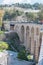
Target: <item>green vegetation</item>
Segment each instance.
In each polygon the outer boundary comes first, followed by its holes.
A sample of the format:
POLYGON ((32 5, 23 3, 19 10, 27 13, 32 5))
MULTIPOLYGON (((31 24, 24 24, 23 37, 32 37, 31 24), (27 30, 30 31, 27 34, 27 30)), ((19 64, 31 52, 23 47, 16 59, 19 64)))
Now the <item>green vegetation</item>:
POLYGON ((7 50, 9 46, 6 42, 0 41, 0 51, 7 50))
POLYGON ((5 31, 0 31, 0 34, 3 34, 4 32, 5 31))
POLYGON ((18 16, 19 16, 23 14, 24 13, 18 10, 15 11, 15 10, 12 12, 10 12, 6 11, 3 17, 3 20, 12 20, 14 17, 14 19, 18 16))
POLYGON ((38 14, 38 18, 39 20, 43 20, 43 10, 41 10, 38 14))
POLYGON ((3 15, 3 20, 11 20, 9 21, 13 20, 16 20, 17 16, 22 16, 22 14, 25 15, 25 16, 27 20, 28 21, 32 21, 37 22, 41 20, 43 20, 43 10, 39 11, 41 12, 36 13, 32 12, 34 13, 30 12, 27 12, 25 13, 18 10, 15 11, 15 10, 12 12, 5 12, 4 17, 3 15))
POLYGON ((26 12, 25 14, 27 18, 28 21, 34 21, 37 17, 35 13, 28 12, 30 13, 26 12))
POLYGON ((26 8, 31 9, 37 9, 35 10, 39 9, 43 9, 43 4, 36 3, 32 4, 27 3, 29 4, 25 3, 20 3, 22 4, 18 3, 14 3, 16 4, 9 5, 5 4, 6 5, 0 5, 0 9, 3 9, 5 7, 9 7, 14 6, 24 8, 28 9, 26 8))
POLYGON ((43 4, 36 3, 32 4, 27 3, 29 4, 25 3, 21 3, 23 4, 15 3, 17 4, 13 4, 11 5, 18 7, 24 8, 28 9, 26 8, 31 9, 36 9, 34 10, 42 9, 43 8, 43 4))
POLYGON ((26 55, 26 51, 24 50, 22 50, 22 51, 18 53, 18 58, 22 60, 28 60, 26 55))
MULTIPOLYGON (((36 3, 32 5, 31 4, 27 4, 25 3, 25 4, 19 4, 20 3, 12 4, 11 6, 13 5, 13 6, 22 7, 22 8, 28 8, 33 10, 35 9, 35 10, 41 10, 40 12, 36 13, 35 12, 26 12, 25 14, 24 12, 14 9, 10 11, 5 11, 4 16, 3 16, 3 22, 4 20, 11 21, 13 20, 13 21, 16 20, 16 19, 18 16, 22 16, 23 17, 23 15, 26 16, 27 19, 26 19, 27 21, 34 21, 34 22, 38 22, 38 21, 43 20, 43 10, 42 10, 43 5, 42 4, 36 3), (22 15, 22 14, 24 14, 22 15)), ((6 7, 7 5, 5 7, 6 7)))
POLYGON ((41 11, 37 13, 33 13, 29 12, 30 13, 26 12, 25 15, 27 19, 27 21, 33 21, 37 23, 39 22, 37 21, 43 20, 43 10, 41 10, 41 11))
POLYGON ((13 51, 13 50, 10 45, 6 42, 2 41, 0 41, 0 52, 2 52, 4 50, 9 50, 13 51))
POLYGON ((33 61, 34 59, 32 55, 28 52, 28 54, 26 50, 23 50, 18 53, 18 58, 22 60, 33 61))

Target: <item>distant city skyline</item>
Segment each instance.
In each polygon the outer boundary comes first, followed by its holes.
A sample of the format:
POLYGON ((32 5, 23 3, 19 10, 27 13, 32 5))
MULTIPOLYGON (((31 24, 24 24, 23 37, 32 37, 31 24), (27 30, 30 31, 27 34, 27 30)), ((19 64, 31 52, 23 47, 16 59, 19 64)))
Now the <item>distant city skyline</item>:
POLYGON ((28 3, 32 4, 37 3, 42 3, 43 5, 43 0, 0 0, 0 4, 9 4, 20 3, 28 3))

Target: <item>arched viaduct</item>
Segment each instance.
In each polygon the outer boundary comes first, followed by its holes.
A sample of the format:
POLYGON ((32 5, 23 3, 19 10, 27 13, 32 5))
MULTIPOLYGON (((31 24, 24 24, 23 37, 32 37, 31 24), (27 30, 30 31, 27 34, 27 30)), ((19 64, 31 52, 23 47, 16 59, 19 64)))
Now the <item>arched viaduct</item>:
POLYGON ((20 38, 21 42, 21 44, 23 44, 26 48, 26 50, 30 51, 30 53, 34 55, 35 59, 38 60, 40 49, 41 42, 42 34, 40 31, 43 27, 43 25, 38 24, 26 23, 18 23, 16 24, 15 25, 15 30, 18 34, 20 38))
MULTIPOLYGON (((21 41, 21 45, 24 45, 26 47, 26 51, 27 50, 32 54, 33 54, 36 60, 38 60, 40 49, 41 43, 42 33, 40 32, 43 28, 43 25, 41 24, 29 23, 24 22, 22 23, 17 23, 13 24, 16 25, 14 27, 14 31, 18 33, 19 36, 21 41)), ((10 27, 10 24, 9 26, 7 23, 7 25, 5 24, 5 28, 7 28, 7 26, 8 25, 8 28, 8 29, 12 29, 10 27)))

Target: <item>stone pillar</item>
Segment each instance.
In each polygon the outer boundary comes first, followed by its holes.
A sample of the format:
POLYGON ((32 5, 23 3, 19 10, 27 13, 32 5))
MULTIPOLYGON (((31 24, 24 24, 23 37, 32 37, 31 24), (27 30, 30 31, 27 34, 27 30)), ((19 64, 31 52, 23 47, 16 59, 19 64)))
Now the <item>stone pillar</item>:
POLYGON ((34 35, 35 31, 34 33, 34 27, 32 27, 31 30, 31 54, 35 55, 34 54, 34 35))
POLYGON ((31 54, 35 55, 34 54, 34 38, 31 38, 31 54))
POLYGON ((26 28, 25 26, 24 37, 24 45, 26 48, 27 50, 26 38, 26 28))
POLYGON ((36 44, 35 55, 35 60, 38 61, 39 55, 39 47, 40 43, 39 40, 39 36, 37 36, 36 40, 36 44))

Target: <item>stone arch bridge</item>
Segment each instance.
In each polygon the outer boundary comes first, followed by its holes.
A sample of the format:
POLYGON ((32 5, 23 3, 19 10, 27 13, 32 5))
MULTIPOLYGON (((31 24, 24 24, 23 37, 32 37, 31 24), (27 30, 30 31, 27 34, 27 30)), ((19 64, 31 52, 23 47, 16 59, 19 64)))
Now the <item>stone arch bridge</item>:
POLYGON ((40 50, 41 42, 42 35, 41 30, 43 29, 43 25, 30 23, 17 23, 15 26, 15 30, 18 34, 20 38, 21 42, 21 44, 23 44, 26 48, 26 49, 30 51, 32 55, 33 54, 34 55, 36 60, 38 60, 40 50))
POLYGON ((8 29, 10 30, 11 29, 18 33, 19 36, 21 41, 21 44, 25 46, 26 48, 26 50, 30 51, 30 53, 34 55, 35 59, 38 60, 39 56, 40 49, 41 43, 42 38, 41 40, 42 36, 41 30, 43 30, 43 25, 41 24, 31 23, 23 22, 21 23, 17 23, 13 24, 16 26, 12 27, 9 25, 8 24, 6 25, 5 23, 5 28, 7 28, 7 25, 8 25, 8 29))

